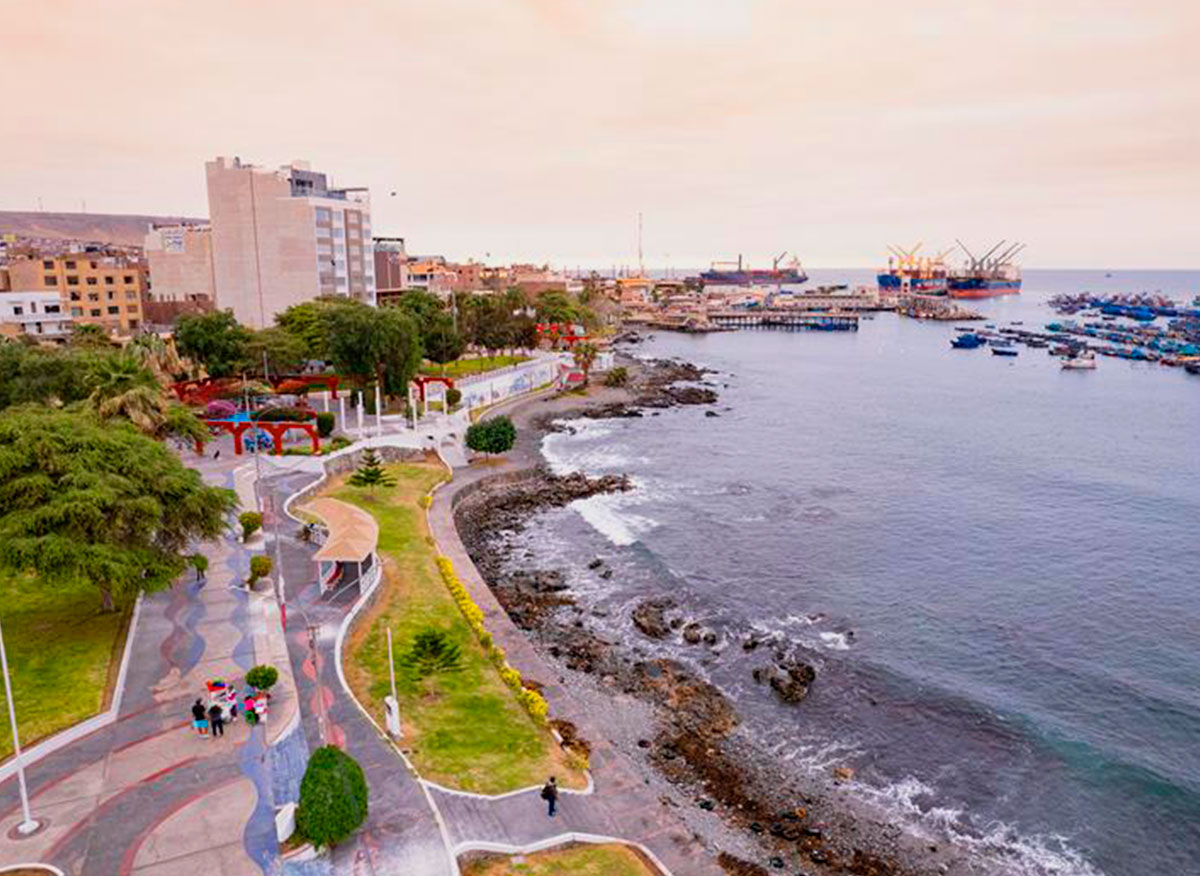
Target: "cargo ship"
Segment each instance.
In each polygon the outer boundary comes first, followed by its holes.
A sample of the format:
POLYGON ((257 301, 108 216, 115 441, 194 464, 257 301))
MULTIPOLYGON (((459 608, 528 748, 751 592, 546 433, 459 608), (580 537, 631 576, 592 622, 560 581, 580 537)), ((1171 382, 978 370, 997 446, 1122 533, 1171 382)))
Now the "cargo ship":
POLYGON ((713 262, 709 270, 701 272, 700 279, 706 285, 730 285, 741 286, 764 285, 797 285, 806 282, 808 278, 799 261, 794 255, 785 262, 786 252, 775 258, 771 269, 753 269, 745 266, 740 253, 736 262, 713 262))
POLYGON ((948 272, 944 259, 949 250, 934 256, 917 256, 922 244, 918 243, 915 247, 907 250, 896 246, 889 246, 888 266, 877 274, 877 285, 881 295, 913 294, 930 295, 946 295, 948 290, 948 272))
POLYGON ((1024 248, 1024 244, 1014 243, 1005 247, 1006 241, 1001 241, 978 259, 962 242, 958 240, 958 244, 966 254, 968 260, 961 269, 949 272, 948 281, 948 293, 951 298, 964 299, 981 299, 1019 293, 1022 285, 1021 271, 1012 259, 1024 248))

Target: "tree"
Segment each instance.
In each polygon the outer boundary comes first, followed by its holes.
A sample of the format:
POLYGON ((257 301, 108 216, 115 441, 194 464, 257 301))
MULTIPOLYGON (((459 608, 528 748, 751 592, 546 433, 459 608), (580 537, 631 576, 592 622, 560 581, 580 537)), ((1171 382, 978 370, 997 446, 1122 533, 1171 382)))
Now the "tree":
POLYGON ((261 373, 265 354, 269 374, 277 376, 298 371, 307 359, 307 349, 305 340, 276 325, 250 334, 245 345, 246 358, 240 369, 250 373, 261 373))
POLYGON ((59 406, 86 399, 93 390, 89 382, 93 363, 107 353, 98 349, 70 347, 51 349, 4 342, 0 347, 0 409, 23 403, 33 403, 59 406))
POLYGON ((439 316, 447 315, 442 302, 435 294, 419 290, 413 290, 404 293, 399 299, 397 306, 414 320, 423 338, 428 336, 430 330, 439 316))
POLYGON ((365 487, 373 497, 375 487, 389 487, 395 485, 395 478, 384 469, 379 458, 373 449, 367 448, 364 452, 359 468, 349 477, 348 483, 356 487, 365 487))
POLYGON ((206 486, 196 471, 187 468, 167 448, 120 422, 101 425, 85 412, 24 410, 7 412, 0 419, 0 566, 19 575, 32 574, 48 587, 63 582, 90 582, 99 589, 104 610, 109 611, 142 592, 154 592, 168 587, 189 565, 185 551, 193 541, 218 537, 237 501, 233 491, 206 486))
POLYGON ((330 308, 325 312, 330 356, 338 372, 352 377, 364 388, 372 376, 388 395, 405 394, 409 382, 419 368, 421 357, 419 333, 413 319, 398 308, 375 309, 353 300, 330 308))
POLYGON ((338 306, 346 300, 330 296, 326 296, 291 306, 275 317, 277 326, 302 343, 305 357, 309 359, 328 360, 330 356, 328 345, 328 327, 326 323, 326 314, 329 308, 338 306))
POLYGON ((417 680, 423 680, 434 675, 456 672, 462 670, 461 651, 458 645, 452 643, 445 632, 427 627, 417 633, 412 643, 397 661, 404 670, 417 680))
POLYGON ((210 377, 224 377, 234 375, 246 361, 250 332, 236 321, 230 310, 201 314, 192 314, 181 317, 175 329, 175 341, 180 351, 204 367, 210 377))
POLYGON ((422 339, 422 346, 425 357, 434 363, 445 364, 459 358, 465 350, 465 341, 455 328, 451 316, 445 313, 438 313, 423 330, 422 339))
POLYGON ((335 427, 335 417, 333 413, 329 412, 319 412, 316 416, 316 420, 319 437, 327 437, 332 434, 335 427))
POLYGON ((275 666, 265 665, 256 665, 247 672, 245 678, 247 684, 259 691, 267 691, 277 682, 279 673, 275 666))
POLYGON ((296 827, 299 834, 318 847, 335 845, 349 836, 365 821, 368 811, 368 790, 363 770, 355 760, 336 746, 326 745, 316 750, 310 758, 301 783, 299 803, 296 813, 296 827))
POLYGON ((490 454, 497 454, 506 452, 514 446, 516 437, 516 430, 511 420, 506 416, 498 416, 475 423, 468 427, 466 438, 467 447, 475 451, 490 454))
POLYGON ((590 378, 590 372, 598 353, 598 349, 594 343, 580 341, 574 345, 573 352, 573 357, 576 364, 583 372, 584 376, 584 386, 588 385, 590 378))
POLYGON ((142 332, 134 337, 125 347, 125 352, 134 357, 141 365, 149 370, 160 384, 165 387, 189 369, 179 355, 173 340, 166 340, 152 332, 142 332))
POLYGON ((122 353, 101 357, 93 363, 90 376, 92 388, 89 401, 101 420, 124 417, 145 434, 153 436, 159 434, 165 421, 166 403, 159 384, 154 375, 131 355, 122 353))
POLYGON ((88 323, 73 326, 70 342, 73 347, 81 348, 110 349, 114 346, 108 334, 101 325, 88 323))

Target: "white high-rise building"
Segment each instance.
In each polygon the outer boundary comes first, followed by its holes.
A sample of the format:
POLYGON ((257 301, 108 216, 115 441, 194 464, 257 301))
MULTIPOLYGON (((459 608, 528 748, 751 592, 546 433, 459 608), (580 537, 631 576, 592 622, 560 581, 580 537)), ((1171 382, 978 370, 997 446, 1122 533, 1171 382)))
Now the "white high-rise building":
POLYGON ((369 192, 362 188, 330 188, 325 174, 314 172, 302 161, 273 170, 242 163, 239 159, 220 157, 206 164, 210 218, 214 301, 217 309, 231 309, 240 323, 256 329, 272 325, 275 315, 292 305, 322 295, 340 295, 375 305, 374 257, 371 233, 369 192))

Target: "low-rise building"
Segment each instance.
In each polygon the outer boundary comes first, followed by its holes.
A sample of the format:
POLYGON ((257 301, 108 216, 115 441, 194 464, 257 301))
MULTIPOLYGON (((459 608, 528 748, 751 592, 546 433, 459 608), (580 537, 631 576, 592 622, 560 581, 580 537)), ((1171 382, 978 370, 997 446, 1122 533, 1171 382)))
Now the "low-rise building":
POLYGON ((138 332, 143 322, 142 302, 147 288, 147 271, 144 263, 125 256, 108 254, 100 251, 84 251, 58 255, 20 259, 9 263, 9 284, 16 292, 54 292, 58 295, 65 312, 75 324, 96 324, 112 335, 128 335, 138 332))
POLYGON ((2 291, 0 295, 0 335, 11 337, 29 336, 39 341, 64 341, 69 337, 71 329, 71 318, 63 307, 58 291, 2 291))
POLYGON ((154 325, 172 325, 183 314, 208 312, 214 308, 214 281, 211 225, 196 224, 152 225, 145 238, 144 247, 149 273, 150 287, 144 302, 144 315, 147 322, 154 325))

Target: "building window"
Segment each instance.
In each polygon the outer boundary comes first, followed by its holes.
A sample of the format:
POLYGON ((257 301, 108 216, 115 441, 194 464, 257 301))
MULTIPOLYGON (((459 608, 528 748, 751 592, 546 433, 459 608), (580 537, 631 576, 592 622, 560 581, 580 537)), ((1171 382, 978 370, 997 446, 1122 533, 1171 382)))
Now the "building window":
POLYGON ((68 276, 66 279, 67 285, 72 286, 79 286, 79 276, 68 276))
POLYGON ((114 300, 115 294, 113 290, 108 290, 106 296, 109 301, 114 300))
POLYGON ((57 286, 57 277, 52 275, 45 275, 43 279, 44 279, 44 285, 49 286, 57 286))
POLYGON ((129 319, 128 324, 130 329, 135 330, 139 327, 139 319, 129 319))
POLYGON ((97 278, 93 277, 86 277, 86 285, 93 286, 97 285, 97 278))
POLYGON ((92 269, 98 268, 97 267, 97 262, 95 261, 90 261, 89 264, 92 269))
POLYGON ((106 285, 111 285, 115 283, 115 278, 110 275, 106 275, 104 278, 106 285))
POLYGON ((126 290, 126 299, 136 301, 139 294, 134 290, 126 290))
POLYGON ((71 307, 71 315, 74 317, 79 317, 83 315, 83 310, 79 307, 71 307))
POLYGON ((332 216, 330 209, 322 207, 316 207, 315 212, 316 222, 320 224, 328 224, 331 222, 332 216))
POLYGON ((113 315, 119 315, 121 309, 117 306, 109 306, 107 309, 108 314, 113 315))
POLYGON ((101 316, 101 310, 98 308, 93 308, 89 310, 92 317, 97 317, 101 316))
POLYGON ((60 313, 61 309, 60 305, 54 304, 50 304, 45 306, 44 311, 48 314, 54 313, 55 314, 60 313))
POLYGON ((23 314, 23 307, 19 305, 13 305, 13 316, 19 316, 23 314))
POLYGON ((66 269, 71 270, 76 269, 76 261, 66 261, 65 264, 66 269))
POLYGON ((128 285, 134 283, 134 277, 130 275, 124 275, 124 283, 128 285))
POLYGON ((77 291, 70 291, 70 301, 80 301, 80 293, 77 291))
POLYGON ((88 293, 88 300, 91 302, 99 302, 99 294, 95 292, 90 292, 92 293, 88 293))
POLYGON ((41 263, 43 264, 43 268, 49 270, 54 268, 54 262, 50 260, 45 260, 41 263))

